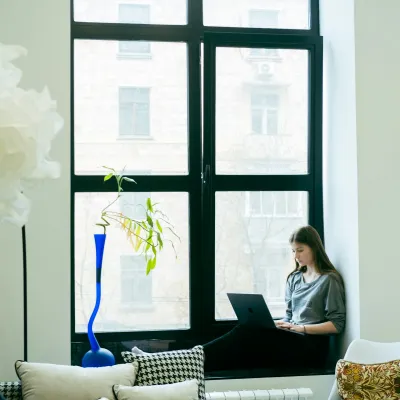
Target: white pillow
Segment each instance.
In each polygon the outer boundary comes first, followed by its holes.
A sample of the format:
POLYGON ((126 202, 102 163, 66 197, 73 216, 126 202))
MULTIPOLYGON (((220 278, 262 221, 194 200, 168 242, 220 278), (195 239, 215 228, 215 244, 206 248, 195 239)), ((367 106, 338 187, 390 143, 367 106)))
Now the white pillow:
POLYGON ((144 352, 144 351, 135 346, 136 347, 133 347, 131 351, 132 351, 132 353, 141 355, 152 354, 150 353, 144 352))
POLYGON ((16 372, 22 384, 22 396, 24 400, 67 400, 71 399, 78 400, 91 400, 98 399, 102 397, 113 399, 113 385, 117 384, 121 385, 132 386, 134 385, 138 369, 138 363, 136 362, 106 367, 94 368, 84 368, 77 366, 70 366, 40 363, 34 363, 18 361, 15 363, 16 372))
POLYGON ((119 385, 114 385, 113 389, 117 400, 198 400, 198 383, 195 379, 172 384, 145 386, 138 386, 130 387, 119 385))

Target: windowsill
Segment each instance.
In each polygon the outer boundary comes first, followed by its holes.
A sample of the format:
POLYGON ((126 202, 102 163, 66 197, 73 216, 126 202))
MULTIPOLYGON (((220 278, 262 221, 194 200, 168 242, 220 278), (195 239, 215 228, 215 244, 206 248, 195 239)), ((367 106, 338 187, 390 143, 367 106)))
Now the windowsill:
POLYGON ((205 380, 217 380, 240 379, 269 378, 282 377, 304 376, 327 375, 335 375, 335 367, 308 368, 290 367, 288 368, 262 368, 256 369, 230 370, 211 372, 205 372, 205 380))
POLYGON ((149 135, 150 136, 140 135, 121 135, 117 136, 117 141, 125 141, 123 140, 130 141, 136 141, 140 140, 147 141, 154 141, 154 137, 149 135))
POLYGON ((117 59, 126 60, 128 59, 137 60, 139 59, 148 60, 152 59, 152 54, 150 53, 124 53, 118 52, 117 55, 117 59))
MULTIPOLYGON (((273 368, 238 369, 214 371, 205 371, 205 380, 217 380, 240 379, 265 378, 301 376, 334 375, 335 371, 336 361, 340 358, 334 345, 330 351, 328 358, 324 364, 313 367, 302 367, 296 366, 273 368)), ((122 351, 129 351, 135 346, 139 347, 140 349, 151 353, 159 351, 171 351, 179 349, 188 349, 200 344, 205 343, 214 337, 219 336, 231 328, 226 328, 207 337, 192 338, 188 340, 184 339, 171 339, 177 336, 177 333, 171 332, 168 333, 169 339, 150 339, 140 338, 134 339, 135 333, 126 333, 127 337, 118 339, 109 340, 98 335, 98 339, 102 342, 102 346, 108 349, 114 354, 117 363, 124 363, 121 354, 122 351)), ((82 358, 90 346, 87 335, 82 335, 78 340, 73 340, 71 344, 71 359, 72 365, 81 365, 82 358)))

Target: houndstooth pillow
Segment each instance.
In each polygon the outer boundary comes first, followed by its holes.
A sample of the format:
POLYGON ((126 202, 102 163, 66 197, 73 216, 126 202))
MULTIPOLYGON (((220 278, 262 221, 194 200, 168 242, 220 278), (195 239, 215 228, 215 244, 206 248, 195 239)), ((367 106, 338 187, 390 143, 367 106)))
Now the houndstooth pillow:
POLYGON ((0 382, 0 394, 3 395, 6 400, 22 400, 21 382, 17 381, 14 382, 0 382))
POLYGON ((203 347, 199 345, 192 349, 143 354, 137 354, 127 351, 121 353, 125 362, 130 363, 137 360, 139 364, 139 369, 135 383, 138 386, 144 386, 168 384, 182 382, 188 380, 196 379, 199 383, 199 400, 205 400, 204 365, 204 354, 203 347))

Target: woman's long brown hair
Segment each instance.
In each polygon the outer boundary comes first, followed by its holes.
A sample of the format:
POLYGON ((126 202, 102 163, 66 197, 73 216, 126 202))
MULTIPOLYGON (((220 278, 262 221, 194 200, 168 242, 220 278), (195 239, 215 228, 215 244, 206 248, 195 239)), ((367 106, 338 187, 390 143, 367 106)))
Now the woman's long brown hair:
MULTIPOLYGON (((329 259, 325 251, 321 238, 316 229, 311 226, 305 226, 298 229, 291 235, 289 240, 290 244, 297 243, 309 246, 313 253, 315 268, 318 273, 322 275, 327 274, 332 274, 336 275, 339 280, 342 284, 344 283, 342 278, 339 272, 335 268, 329 259)), ((296 260, 294 260, 295 264, 295 269, 289 274, 288 278, 295 273, 299 271, 302 272, 306 272, 308 266, 300 266, 296 260)))

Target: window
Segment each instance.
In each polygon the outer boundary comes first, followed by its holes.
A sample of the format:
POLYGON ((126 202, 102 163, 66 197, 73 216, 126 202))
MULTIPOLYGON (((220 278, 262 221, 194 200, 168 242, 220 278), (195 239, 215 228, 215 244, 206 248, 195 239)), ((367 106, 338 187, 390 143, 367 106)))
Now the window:
POLYGON ((121 137, 132 136, 150 136, 150 117, 149 90, 148 88, 128 87, 121 87, 119 90, 119 134, 121 137))
POLYGON ((303 212, 305 203, 304 193, 300 192, 276 191, 274 192, 247 192, 246 210, 245 214, 250 217, 282 217, 286 218, 296 216, 301 216, 303 212))
MULTIPOLYGON (((150 6, 141 4, 119 4, 119 23, 144 24, 150 24, 150 6)), ((149 55, 151 50, 150 46, 150 42, 144 41, 119 41, 119 51, 121 55, 134 55, 138 56, 149 55)))
POLYGON ((252 93, 251 96, 252 129, 252 133, 256 134, 273 135, 277 135, 279 132, 279 110, 280 100, 279 95, 268 93, 252 93))
POLYGON ((146 261, 143 256, 139 254, 140 255, 121 255, 120 258, 121 280, 121 306, 138 307, 136 308, 144 307, 148 307, 152 305, 153 298, 152 297, 152 276, 150 275, 146 276, 146 261))
POLYGON ((104 182, 102 165, 121 171, 138 183, 125 186, 120 198, 109 207, 117 216, 121 211, 138 220, 145 216, 141 205, 150 197, 170 219, 180 240, 166 234, 174 244, 176 253, 166 240, 155 269, 146 277, 142 258, 126 239, 126 233, 115 225, 108 226, 103 268, 102 305, 95 322, 102 328, 97 340, 116 347, 139 340, 166 350, 203 343, 235 325, 233 311, 227 297, 228 292, 263 292, 274 317, 283 316, 286 277, 292 266, 288 238, 301 225, 310 224, 323 234, 322 171, 322 39, 319 33, 318 0, 280 0, 264 6, 280 9, 256 9, 262 2, 215 0, 124 0, 120 3, 94 0, 74 0, 75 19, 71 26, 73 64, 72 79, 72 172, 71 177, 73 232, 71 256, 72 294, 71 336, 74 362, 78 363, 87 346, 86 325, 92 309, 95 284, 93 237, 102 209, 114 200, 116 188, 112 180, 104 182))

